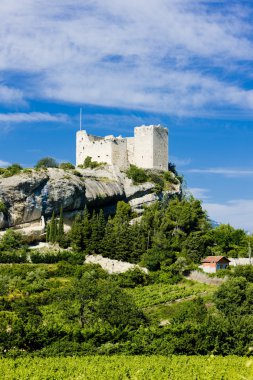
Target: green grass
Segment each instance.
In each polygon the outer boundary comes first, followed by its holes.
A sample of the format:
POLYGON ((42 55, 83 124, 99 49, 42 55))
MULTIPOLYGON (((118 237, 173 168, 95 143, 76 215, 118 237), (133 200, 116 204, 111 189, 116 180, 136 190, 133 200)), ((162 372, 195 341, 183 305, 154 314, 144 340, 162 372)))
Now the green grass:
POLYGON ((113 356, 109 357, 105 356, 94 356, 91 357, 41 358, 32 358, 28 357, 16 359, 4 359, 0 360, 0 376, 1 380, 60 380, 64 380, 68 379, 73 380, 123 380, 127 379, 140 380, 210 380, 249 380, 253 378, 252 360, 245 357, 228 356, 226 357, 206 357, 197 356, 193 357, 181 356, 173 356, 169 357, 157 356, 113 356))

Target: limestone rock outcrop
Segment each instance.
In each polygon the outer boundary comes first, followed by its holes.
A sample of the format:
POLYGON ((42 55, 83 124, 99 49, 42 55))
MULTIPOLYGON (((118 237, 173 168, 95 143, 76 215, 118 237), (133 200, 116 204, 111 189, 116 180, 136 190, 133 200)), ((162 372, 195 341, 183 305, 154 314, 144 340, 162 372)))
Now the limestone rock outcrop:
MULTIPOLYGON (((130 203, 133 209, 140 213, 143 209, 143 205, 148 205, 162 197, 164 193, 155 193, 155 184, 151 183, 146 183, 139 185, 134 185, 130 179, 115 166, 104 166, 103 168, 70 170, 66 171, 62 169, 50 168, 46 170, 34 170, 23 172, 17 175, 7 178, 0 178, 0 203, 4 205, 4 211, 0 211, 0 229, 19 226, 28 229, 30 224, 37 224, 46 219, 50 218, 54 210, 58 215, 62 206, 64 214, 66 219, 70 219, 87 205, 90 209, 100 207, 104 208, 106 212, 111 213, 115 210, 116 205, 119 200, 124 200, 130 203)), ((181 189, 180 184, 172 184, 170 189, 167 194, 171 195, 180 193, 181 189)))

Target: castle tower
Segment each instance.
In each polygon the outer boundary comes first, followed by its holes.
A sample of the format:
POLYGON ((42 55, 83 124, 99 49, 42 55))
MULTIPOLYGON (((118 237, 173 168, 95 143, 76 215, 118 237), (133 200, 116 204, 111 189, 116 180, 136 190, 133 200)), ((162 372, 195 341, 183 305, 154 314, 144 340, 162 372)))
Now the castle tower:
POLYGON ((155 126, 151 125, 147 126, 136 127, 134 131, 134 162, 136 166, 143 168, 150 168, 164 170, 168 170, 168 129, 160 126, 160 125, 155 126))

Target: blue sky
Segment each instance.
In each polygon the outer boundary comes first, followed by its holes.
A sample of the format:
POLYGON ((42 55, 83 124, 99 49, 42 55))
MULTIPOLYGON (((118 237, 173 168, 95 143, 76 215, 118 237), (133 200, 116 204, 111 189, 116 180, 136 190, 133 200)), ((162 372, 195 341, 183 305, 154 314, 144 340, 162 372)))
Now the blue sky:
POLYGON ((1 0, 0 5, 0 167, 17 161, 25 166, 32 166, 42 157, 50 155, 61 161, 75 161, 75 134, 79 124, 79 107, 83 106, 84 118, 84 127, 88 132, 101 135, 111 134, 131 136, 136 125, 160 123, 168 127, 170 135, 170 161, 175 162, 179 172, 183 174, 189 188, 195 196, 201 199, 211 218, 253 232, 253 159, 252 155, 253 133, 253 75, 252 71, 253 55, 253 1, 137 0, 1 0))

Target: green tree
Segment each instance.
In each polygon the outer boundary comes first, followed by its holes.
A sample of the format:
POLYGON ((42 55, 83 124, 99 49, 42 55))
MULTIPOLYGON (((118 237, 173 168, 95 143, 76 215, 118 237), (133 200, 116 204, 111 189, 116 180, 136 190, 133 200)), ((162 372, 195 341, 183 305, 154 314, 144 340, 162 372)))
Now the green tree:
POLYGON ((91 234, 89 247, 92 252, 94 253, 98 253, 99 243, 101 240, 103 236, 102 237, 101 232, 99 226, 98 216, 94 210, 90 221, 91 230, 91 234))
POLYGON ((214 253, 218 252, 218 254, 224 255, 232 257, 236 257, 240 256, 245 257, 247 253, 248 249, 248 239, 246 234, 244 230, 239 229, 235 229, 228 224, 221 224, 221 225, 212 230, 211 230, 209 234, 214 243, 213 251, 214 253))
POLYGON ((104 275, 102 279, 96 271, 92 271, 83 273, 82 277, 77 280, 74 284, 73 291, 73 295, 78 302, 78 318, 80 322, 81 328, 92 326, 95 326, 99 323, 109 324, 111 326, 123 328, 127 327, 130 328, 138 328, 139 325, 145 321, 143 314, 135 305, 132 298, 128 295, 115 284, 115 281, 111 280, 104 275))
POLYGON ((50 223, 50 231, 49 240, 51 243, 55 243, 57 241, 58 231, 57 222, 55 216, 55 212, 53 211, 52 217, 50 223))
POLYGON ((114 250, 115 240, 114 227, 113 222, 111 216, 109 216, 105 229, 104 237, 101 244, 101 253, 105 255, 107 257, 112 258, 112 257, 114 250))
POLYGON ((50 157, 44 157, 37 162, 35 166, 36 169, 43 168, 57 168, 59 166, 57 162, 54 158, 50 157))
POLYGON ((245 314, 252 313, 253 295, 253 285, 247 282, 246 278, 240 277, 236 277, 238 278, 233 278, 227 281, 220 286, 217 291, 214 295, 214 301, 217 308, 219 310, 226 316, 240 315, 245 314))
POLYGON ((61 206, 60 213, 59 222, 58 226, 57 237, 57 242, 62 243, 62 242, 64 239, 64 222, 63 213, 63 209, 61 206))
POLYGON ((87 207, 85 207, 83 215, 83 232, 82 230, 83 238, 83 246, 87 253, 89 253, 90 245, 91 232, 90 217, 87 207))
POLYGON ((76 214, 78 215, 76 216, 71 229, 70 236, 71 245, 72 249, 76 252, 82 252, 86 249, 85 248, 83 240, 83 220, 81 215, 80 214, 76 214))

